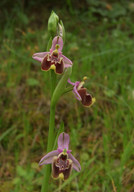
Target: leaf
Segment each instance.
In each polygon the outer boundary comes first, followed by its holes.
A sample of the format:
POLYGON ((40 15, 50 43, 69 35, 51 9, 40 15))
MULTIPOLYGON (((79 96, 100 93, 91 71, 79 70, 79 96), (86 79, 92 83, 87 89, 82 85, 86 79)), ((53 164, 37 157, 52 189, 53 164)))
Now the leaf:
POLYGON ((104 94, 109 97, 113 97, 115 95, 115 91, 113 90, 104 90, 104 94))
POLYGON ((29 78, 28 80, 27 78, 27 84, 30 86, 38 86, 40 84, 39 81, 33 78, 29 78))
POLYGON ((10 128, 3 133, 0 137, 0 141, 4 139, 4 137, 6 137, 10 132, 14 130, 15 127, 12 127, 10 128))

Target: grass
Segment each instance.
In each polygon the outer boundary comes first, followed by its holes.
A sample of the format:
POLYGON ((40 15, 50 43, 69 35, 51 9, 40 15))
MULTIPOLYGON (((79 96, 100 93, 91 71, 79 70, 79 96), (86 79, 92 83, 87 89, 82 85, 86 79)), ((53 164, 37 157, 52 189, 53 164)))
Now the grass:
MULTIPOLYGON (((100 21, 93 17, 89 19, 84 16, 84 14, 79 17, 79 13, 72 16, 64 10, 56 9, 63 21, 66 29, 66 42, 63 50, 64 54, 70 58, 74 62, 71 80, 80 80, 85 76, 90 77, 87 81, 86 86, 91 94, 96 97, 96 102, 94 106, 89 109, 83 108, 71 92, 62 97, 57 107, 56 116, 56 128, 60 127, 61 122, 64 121, 65 131, 70 133, 71 140, 70 147, 77 159, 79 159, 82 166, 82 170, 79 174, 74 171, 68 180, 61 185, 62 191, 93 192, 132 192, 134 189, 134 163, 133 140, 134 136, 133 125, 134 120, 133 116, 134 112, 134 107, 133 103, 134 97, 134 78, 133 74, 134 46, 133 30, 134 28, 133 19, 127 15, 116 20, 117 21, 103 19, 100 21)), ((0 74, 0 130, 1 134, 0 139, 0 143, 1 158, 0 162, 1 192, 35 192, 40 191, 43 176, 42 167, 38 167, 38 163, 41 157, 45 154, 48 130, 49 109, 50 105, 49 80, 49 73, 42 72, 38 63, 31 58, 33 53, 45 50, 48 41, 47 32, 47 21, 50 11, 41 9, 42 21, 34 11, 31 18, 30 13, 14 6, 11 13, 11 17, 5 16, 6 22, 1 31, 2 39, 0 74)), ((58 182, 51 180, 50 189, 56 192, 58 188, 58 182)))

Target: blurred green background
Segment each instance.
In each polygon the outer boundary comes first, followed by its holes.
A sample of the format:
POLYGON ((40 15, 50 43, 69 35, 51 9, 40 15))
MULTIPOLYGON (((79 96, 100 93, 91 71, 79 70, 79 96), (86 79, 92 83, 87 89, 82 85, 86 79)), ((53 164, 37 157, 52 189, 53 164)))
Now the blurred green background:
MULTIPOLYGON (((32 59, 32 53, 45 51, 48 41, 47 22, 52 10, 56 12, 63 21, 66 31, 66 40, 63 51, 64 54, 73 61, 73 72, 71 77, 71 81, 82 80, 83 76, 89 76, 85 86, 86 86, 91 94, 96 97, 96 103, 90 108, 83 108, 80 102, 76 100, 73 94, 69 93, 63 96, 57 106, 56 115, 56 129, 60 127, 62 120, 65 124, 65 131, 70 134, 72 154, 80 161, 82 168, 80 174, 73 171, 68 181, 63 184, 63 192, 134 192, 134 129, 134 44, 134 2, 125 0, 114 1, 106 0, 61 0, 57 1, 49 0, 28 0, 17 1, 2 0, 0 3, 0 72, 0 187, 0 192, 39 192, 43 177, 43 168, 38 166, 38 162, 46 152, 46 147, 48 131, 49 112, 50 102, 50 85, 49 72, 42 72, 39 63, 32 59)), ((57 192, 58 187, 58 182, 51 179, 50 185, 51 191, 57 192)))

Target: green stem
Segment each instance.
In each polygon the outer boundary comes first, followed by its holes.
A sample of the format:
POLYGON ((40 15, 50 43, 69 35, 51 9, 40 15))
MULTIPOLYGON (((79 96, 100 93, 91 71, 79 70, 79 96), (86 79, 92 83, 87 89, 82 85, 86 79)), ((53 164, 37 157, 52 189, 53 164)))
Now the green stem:
MULTIPOLYGON (((47 146, 47 153, 51 151, 53 148, 55 137, 54 133, 55 123, 55 105, 52 104, 52 102, 51 100, 50 111, 49 127, 48 139, 47 146)), ((51 172, 51 165, 47 164, 49 165, 45 165, 44 172, 44 176, 42 185, 41 192, 46 192, 48 191, 49 181, 50 176, 51 172)), ((56 85, 56 73, 55 75, 54 71, 51 70, 50 72, 51 76, 50 75, 51 79, 50 77, 51 81, 51 99, 56 85)))
POLYGON ((52 97, 56 84, 56 80, 57 80, 55 72, 52 70, 51 69, 50 73, 51 87, 51 97, 52 97))
MULTIPOLYGON (((54 136, 55 121, 55 106, 51 105, 50 110, 50 117, 49 126, 48 141, 47 149, 47 153, 51 151, 53 147, 54 143, 55 138, 54 140, 55 134, 54 136)), ((41 192, 47 192, 48 190, 49 181, 51 170, 51 165, 45 165, 44 172, 44 177, 42 187, 41 192)))
POLYGON ((62 95, 63 95, 73 90, 73 86, 71 86, 67 87, 63 92, 62 95))
MULTIPOLYGON (((62 93, 66 86, 67 82, 68 79, 70 75, 72 70, 71 67, 65 71, 58 84, 55 89, 56 81, 56 77, 54 75, 54 71, 51 72, 51 97, 50 114, 49 127, 48 140, 47 149, 47 153, 53 150, 53 147, 55 139, 55 135, 54 131, 55 125, 55 108, 57 103, 59 99, 62 94, 62 93)), ((44 172, 44 177, 41 192, 48 192, 49 180, 51 172, 51 166, 49 165, 45 165, 44 172)))

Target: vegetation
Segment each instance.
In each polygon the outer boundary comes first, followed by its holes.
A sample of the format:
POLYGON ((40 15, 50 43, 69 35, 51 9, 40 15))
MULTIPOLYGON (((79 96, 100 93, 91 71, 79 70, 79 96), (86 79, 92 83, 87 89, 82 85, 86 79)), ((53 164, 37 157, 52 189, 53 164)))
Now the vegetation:
MULTIPOLYGON (((104 1, 94 1, 88 0, 81 3, 76 3, 76 1, 66 0, 64 5, 62 1, 54 7, 53 1, 47 2, 31 0, 27 5, 25 1, 21 4, 4 1, 0 3, 2 8, 0 16, 4 19, 0 21, 1 49, 0 82, 0 157, 0 192, 36 192, 40 190, 43 177, 42 168, 37 165, 39 161, 46 151, 46 146, 48 130, 49 108, 50 104, 49 95, 50 80, 48 82, 49 74, 40 70, 40 64, 32 59, 32 53, 45 51, 48 42, 47 29, 47 20, 52 9, 62 18, 66 31, 66 42, 63 51, 74 63, 71 81, 82 80, 83 74, 88 77, 86 86, 91 94, 96 97, 96 103, 90 108, 84 108, 75 98, 72 92, 63 97, 58 104, 56 114, 56 128, 63 127, 63 119, 65 123, 64 129, 70 133, 71 138, 71 147, 75 156, 80 162, 83 170, 79 173, 73 172, 68 180, 62 184, 62 191, 71 192, 75 191, 80 192, 134 192, 134 153, 133 147, 134 129, 133 131, 134 113, 134 67, 133 63, 134 59, 134 20, 133 16, 134 8, 134 4, 126 1, 110 1, 107 3, 104 1)), ((50 183, 52 191, 58 191, 58 182, 54 181, 50 183)))

